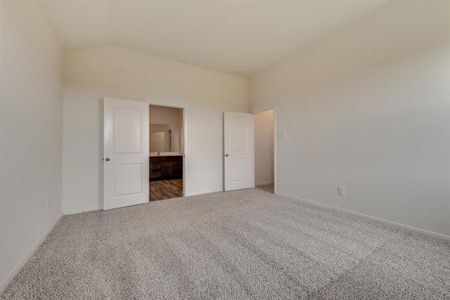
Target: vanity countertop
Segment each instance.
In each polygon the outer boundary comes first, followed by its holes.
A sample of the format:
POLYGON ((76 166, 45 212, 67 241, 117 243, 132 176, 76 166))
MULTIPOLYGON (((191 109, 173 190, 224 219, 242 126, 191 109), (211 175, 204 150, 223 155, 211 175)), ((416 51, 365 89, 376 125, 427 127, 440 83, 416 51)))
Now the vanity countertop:
POLYGON ((150 157, 156 157, 173 156, 183 156, 183 154, 176 152, 150 152, 150 157))

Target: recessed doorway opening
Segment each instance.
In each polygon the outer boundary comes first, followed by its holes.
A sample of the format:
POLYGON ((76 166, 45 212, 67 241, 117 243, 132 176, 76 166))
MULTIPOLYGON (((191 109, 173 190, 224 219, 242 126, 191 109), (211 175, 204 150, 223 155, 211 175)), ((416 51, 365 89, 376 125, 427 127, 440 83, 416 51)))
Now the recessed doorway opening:
POLYGON ((275 164, 274 159, 275 155, 274 120, 274 109, 271 109, 259 112, 254 114, 255 118, 255 187, 274 194, 275 188, 274 186, 275 182, 274 178, 275 176, 275 164))
POLYGON ((154 201, 175 198, 183 196, 183 170, 184 148, 184 142, 183 109, 181 108, 153 105, 149 105, 149 147, 150 151, 149 164, 149 201, 154 201))

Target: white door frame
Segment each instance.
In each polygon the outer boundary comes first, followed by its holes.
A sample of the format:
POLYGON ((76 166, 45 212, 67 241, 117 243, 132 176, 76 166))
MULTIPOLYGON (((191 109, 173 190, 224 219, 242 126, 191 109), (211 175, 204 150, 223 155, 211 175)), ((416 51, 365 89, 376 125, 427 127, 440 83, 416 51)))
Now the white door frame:
MULTIPOLYGON (((251 110, 251 113, 254 114, 264 112, 269 110, 273 110, 273 162, 274 190, 274 194, 278 194, 277 167, 277 146, 278 142, 277 133, 277 116, 276 105, 269 105, 267 106, 263 106, 256 109, 251 110)), ((256 169, 256 165, 255 163, 255 167, 256 169)))
POLYGON ((187 140, 187 117, 186 117, 188 109, 185 105, 176 104, 176 103, 165 102, 161 102, 153 100, 145 100, 147 101, 142 101, 148 104, 149 107, 151 105, 158 106, 174 108, 178 108, 182 110, 183 118, 183 173, 183 197, 186 196, 186 181, 187 183, 186 176, 187 172, 186 171, 186 158, 188 146, 187 140))

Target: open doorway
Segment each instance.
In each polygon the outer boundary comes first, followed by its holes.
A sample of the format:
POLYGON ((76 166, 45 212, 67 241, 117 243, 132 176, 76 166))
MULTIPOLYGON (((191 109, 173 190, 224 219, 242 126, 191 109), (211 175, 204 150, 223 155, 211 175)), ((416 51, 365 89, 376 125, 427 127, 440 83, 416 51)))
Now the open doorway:
POLYGON ((149 164, 149 201, 161 200, 175 198, 183 196, 183 170, 184 148, 184 142, 183 109, 179 108, 155 105, 150 105, 149 110, 149 129, 150 127, 149 142, 150 155, 149 164))
POLYGON ((255 187, 274 194, 275 187, 274 189, 274 154, 275 150, 274 137, 274 110, 272 109, 254 113, 255 119, 255 187))

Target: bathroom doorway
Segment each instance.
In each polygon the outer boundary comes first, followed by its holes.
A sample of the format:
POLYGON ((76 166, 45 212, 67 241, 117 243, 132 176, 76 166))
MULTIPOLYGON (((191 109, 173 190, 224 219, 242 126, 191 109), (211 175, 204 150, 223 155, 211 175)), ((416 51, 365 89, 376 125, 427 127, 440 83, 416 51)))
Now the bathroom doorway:
POLYGON ((180 197, 184 195, 184 135, 184 108, 155 105, 149 105, 149 147, 150 151, 149 164, 149 201, 153 201, 162 200, 180 197))

